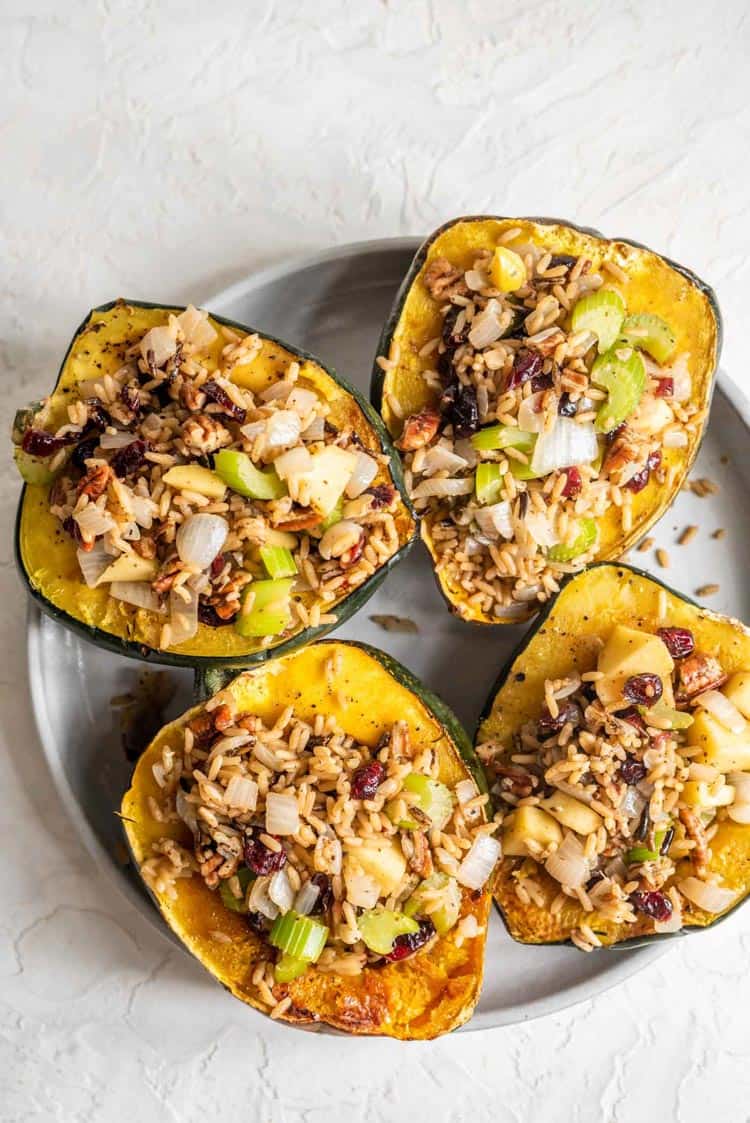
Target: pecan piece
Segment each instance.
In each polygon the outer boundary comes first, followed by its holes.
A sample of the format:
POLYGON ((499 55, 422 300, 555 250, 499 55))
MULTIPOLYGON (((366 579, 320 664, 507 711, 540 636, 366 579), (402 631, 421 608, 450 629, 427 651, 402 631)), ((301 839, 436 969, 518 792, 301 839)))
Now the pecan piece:
POLYGON ((525 798, 531 795, 534 787, 534 777, 520 767, 498 763, 492 766, 498 781, 498 785, 501 790, 506 791, 518 798, 525 798))
POLYGON ((679 809, 679 817, 685 829, 688 838, 695 842, 695 846, 691 852, 690 859, 698 875, 703 877, 708 871, 710 853, 708 843, 703 825, 697 815, 692 809, 686 807, 679 809))
POLYGON ((402 848, 410 870, 423 878, 430 876, 433 871, 433 864, 430 850, 426 834, 422 831, 412 831, 407 833, 402 833, 402 848))
POLYGON ((309 513, 297 515, 285 521, 275 524, 276 528, 283 531, 293 532, 307 530, 319 525, 321 521, 321 516, 313 511, 307 512, 309 513))
POLYGON ((218 870, 224 863, 224 859, 221 854, 215 853, 204 860, 199 862, 199 871, 207 886, 211 889, 217 888, 220 880, 218 870))
POLYGON ((437 432, 440 422, 440 415, 436 410, 426 409, 407 418, 401 435, 395 443, 398 448, 404 451, 412 451, 425 446, 433 439, 437 432))
POLYGON ((86 495, 92 501, 97 500, 106 490, 109 482, 112 477, 112 469, 107 465, 98 465, 89 469, 79 482, 77 489, 77 496, 86 495))
POLYGON ((232 439, 231 435, 224 425, 213 418, 204 414, 196 417, 189 417, 182 426, 182 437, 187 447, 200 453, 209 453, 231 443, 232 439))
POLYGON ((444 257, 437 257, 425 269, 423 280, 426 288, 433 299, 438 300, 448 295, 448 290, 455 292, 467 292, 462 271, 454 266, 444 257))
POLYGON ((727 676, 718 660, 713 657, 699 652, 695 652, 679 663, 679 687, 677 693, 677 699, 682 702, 687 701, 710 689, 717 689, 727 680, 727 676))

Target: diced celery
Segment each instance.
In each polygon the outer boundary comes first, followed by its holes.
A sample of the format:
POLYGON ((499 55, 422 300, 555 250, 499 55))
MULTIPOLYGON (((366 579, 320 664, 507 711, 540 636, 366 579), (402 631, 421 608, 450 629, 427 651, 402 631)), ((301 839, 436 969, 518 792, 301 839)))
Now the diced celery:
POLYGON ((332 526, 341 521, 343 517, 343 499, 340 498, 332 510, 328 514, 319 524, 321 532, 324 532, 332 526))
POLYGON ((639 404, 645 388, 647 379, 645 366, 639 352, 626 345, 616 346, 606 353, 598 356, 592 367, 591 380, 594 384, 608 391, 608 397, 599 408, 595 422, 595 429, 601 433, 608 433, 615 429, 633 413, 639 404))
POLYGON ((214 468, 219 477, 235 492, 246 497, 264 500, 272 500, 280 498, 287 494, 286 486, 272 467, 263 470, 257 469, 246 453, 234 450, 223 449, 216 453, 214 459, 214 468))
POLYGON ((225 906, 232 911, 242 913, 246 912, 245 897, 245 892, 248 886, 255 878, 255 874, 247 867, 243 867, 237 871, 236 877, 238 878, 242 892, 242 896, 238 897, 235 896, 230 886, 230 879, 225 879, 220 882, 220 894, 222 902, 225 906))
POLYGON ((483 505, 489 505, 500 501, 503 483, 500 471, 500 466, 495 463, 487 462, 477 465, 475 477, 475 493, 478 502, 483 505))
POLYGON ((283 954, 274 967, 274 978, 277 983, 281 984, 290 982, 301 975, 305 973, 309 965, 309 961, 291 956, 287 954, 283 954))
POLYGON ((235 630, 247 638, 278 635, 288 627, 291 617, 290 596, 294 578, 276 580, 272 579, 254 581, 243 589, 242 606, 235 622, 235 630), (251 591, 254 596, 247 611, 245 606, 250 600, 251 591))
POLYGON ((619 293, 612 289, 602 289, 585 295, 578 300, 573 310, 571 324, 573 332, 585 330, 596 334, 598 341, 598 350, 600 354, 609 350, 616 343, 626 312, 625 302, 619 293))
POLYGON ((689 713, 671 708, 662 698, 650 707, 638 706, 639 712, 649 726, 666 730, 684 730, 693 724, 694 719, 689 713))
POLYGON ((328 927, 318 921, 291 910, 275 919, 268 938, 270 943, 287 956, 310 963, 318 960, 325 946, 329 931, 328 927))
POLYGON ((397 936, 404 934, 414 933, 419 930, 419 924, 413 919, 403 913, 387 909, 381 906, 364 911, 358 918, 357 922, 360 934, 366 946, 372 951, 380 955, 387 955, 392 951, 394 942, 397 936))
POLYGON ((298 572, 296 564, 292 554, 288 548, 280 546, 261 546, 259 552, 261 559, 270 578, 275 580, 295 576, 298 572))
POLYGON ((522 480, 540 479, 540 473, 534 470, 530 464, 524 464, 519 461, 509 458, 509 465, 511 473, 515 479, 522 480))
POLYGON ((646 351, 659 363, 664 363, 672 356, 676 345, 676 336, 667 322, 657 315, 652 313, 637 313, 626 317, 622 324, 621 335, 624 340, 631 345, 646 351))
POLYGON ((590 549, 597 539, 597 524, 594 518, 581 518, 579 522, 580 530, 574 542, 570 545, 559 543, 549 548, 547 555, 548 559, 558 562, 569 562, 590 549))
POLYGON ((456 879, 444 873, 435 873, 421 882, 405 903, 403 910, 407 916, 429 915, 439 936, 445 935, 458 921, 461 905, 461 891, 456 879), (437 909, 433 908, 428 914, 424 910, 427 897, 433 897, 437 889, 443 902, 437 909))
POLYGON ((471 443, 476 450, 483 451, 490 451, 499 450, 509 447, 515 447, 524 452, 531 452, 534 446, 536 435, 512 426, 497 424, 480 429, 471 438, 471 443))
POLYGON ((624 861, 628 864, 639 864, 648 861, 653 861, 658 860, 661 846, 666 836, 666 829, 655 832, 654 840, 655 848, 654 850, 644 846, 635 847, 627 851, 624 856, 624 861))
MULTIPOLYGON (((420 773, 410 773, 403 779, 403 789, 417 797, 413 805, 429 820, 431 825, 441 828, 448 822, 453 810, 453 797, 450 791, 444 784, 420 773)), ((400 829, 413 830, 419 829, 424 824, 415 817, 409 817, 408 812, 406 817, 399 820, 397 824, 400 829)), ((392 818, 399 801, 394 799, 386 807, 386 813, 392 818)))

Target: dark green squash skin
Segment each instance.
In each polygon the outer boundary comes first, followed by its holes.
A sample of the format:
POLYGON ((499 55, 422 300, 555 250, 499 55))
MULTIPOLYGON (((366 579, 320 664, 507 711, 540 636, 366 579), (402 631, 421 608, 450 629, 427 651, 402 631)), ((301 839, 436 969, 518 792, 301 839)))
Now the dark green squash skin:
MULTIPOLYGON (((481 727, 491 712, 495 696, 505 684, 512 671, 515 662, 533 640, 536 634, 545 624, 555 604, 554 598, 544 606, 527 632, 511 653, 495 681, 478 719, 474 739, 475 749, 477 744, 481 727)), ((656 933, 646 936, 638 936, 610 945, 605 945, 594 950, 611 952, 626 951, 646 947, 655 943, 688 936, 713 929, 729 917, 750 900, 750 894, 738 902, 709 925, 686 927, 674 933, 656 933)), ((584 572, 603 567, 614 568, 649 580, 685 603, 711 615, 710 611, 690 597, 678 592, 666 583, 647 571, 629 564, 603 561, 590 564, 584 572)), ((526 947, 572 946, 569 940, 550 941, 539 944, 527 943, 514 937, 499 905, 493 900, 494 906, 511 938, 526 947)), ((579 573, 570 575, 561 583, 560 592, 573 580, 583 575, 579 573)))
MULTIPOLYGON (((117 637, 75 619, 49 602, 41 590, 33 587, 23 566, 20 543, 21 516, 26 488, 24 484, 18 505, 14 536, 14 551, 17 570, 29 594, 45 614, 59 622, 85 640, 103 649, 126 657, 170 666, 195 668, 226 667, 240 668, 264 662, 290 652, 330 633, 362 608, 394 568, 409 552, 418 533, 418 523, 407 493, 401 463, 381 418, 359 390, 314 355, 259 330, 211 313, 212 319, 225 326, 248 333, 257 333, 263 338, 282 347, 301 361, 313 361, 342 388, 344 392, 353 398, 376 435, 383 451, 389 456, 392 479, 408 512, 414 520, 414 529, 410 538, 383 566, 348 597, 333 609, 337 617, 336 623, 301 631, 282 644, 250 654, 230 656, 199 656, 171 653, 117 637)), ((77 337, 86 329, 92 314, 108 312, 120 303, 147 309, 184 310, 181 306, 156 304, 152 302, 123 300, 110 302, 92 309, 75 332, 61 363, 55 390, 77 337)))
MULTIPOLYGON (((377 411, 381 411, 385 373, 377 363, 378 356, 388 356, 393 335, 401 315, 405 301, 411 288, 426 260, 430 247, 436 239, 453 226, 461 222, 474 222, 491 220, 504 221, 509 216, 487 215, 467 215, 452 219, 442 225, 429 235, 419 247, 395 297, 393 305, 384 325, 375 353, 371 383, 371 403, 377 411)), ((719 361, 723 340, 723 323, 716 294, 712 287, 687 268, 662 254, 657 254, 673 269, 680 274, 706 296, 716 321, 716 369, 719 361)), ((517 216, 522 220, 544 225, 560 225, 600 239, 607 238, 598 229, 577 224, 564 219, 538 216, 517 216)), ((629 238, 613 237, 605 240, 621 242, 638 249, 656 252, 644 244, 629 238)))

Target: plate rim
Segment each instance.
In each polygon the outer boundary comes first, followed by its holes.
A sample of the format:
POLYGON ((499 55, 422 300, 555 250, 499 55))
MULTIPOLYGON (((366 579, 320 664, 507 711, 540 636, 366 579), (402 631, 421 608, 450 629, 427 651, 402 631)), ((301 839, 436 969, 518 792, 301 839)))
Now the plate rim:
MULTIPOLYGON (((157 911, 130 880, 117 869, 115 858, 101 842, 86 818, 80 814, 80 805, 69 783, 61 762, 42 687, 42 612, 29 597, 27 605, 27 670, 35 724, 45 760, 55 788, 84 848, 92 858, 97 869, 123 898, 128 901, 159 935, 173 947, 182 947, 163 922, 157 911)), ((561 987, 550 994, 510 1005, 497 1012, 474 1017, 458 1031, 471 1032, 529 1022, 537 1018, 562 1011, 601 994, 646 968, 670 950, 667 945, 629 949, 596 977, 561 987)), ((401 235, 345 243, 319 251, 289 256, 274 264, 252 271, 212 293, 200 304, 210 309, 237 300, 274 282, 307 269, 344 259, 386 251, 416 251, 425 239, 412 235, 401 235)), ((741 423, 750 430, 750 398, 720 369, 717 374, 717 388, 727 400, 741 423)))

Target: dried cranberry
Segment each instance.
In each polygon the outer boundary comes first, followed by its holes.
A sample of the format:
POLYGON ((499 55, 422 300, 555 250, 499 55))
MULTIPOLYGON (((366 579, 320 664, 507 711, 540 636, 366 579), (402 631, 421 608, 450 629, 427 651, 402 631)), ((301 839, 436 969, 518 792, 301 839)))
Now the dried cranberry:
POLYGON ((81 545, 83 541, 82 535, 78 524, 72 515, 65 518, 62 523, 63 530, 78 544, 81 545))
POLYGON ((385 778, 385 768, 379 760, 372 760, 355 771, 351 780, 351 794, 353 798, 366 800, 374 797, 378 788, 385 778))
POLYGON ((546 372, 533 377, 531 381, 532 389, 535 392, 546 390, 552 388, 554 384, 554 379, 551 372, 546 372))
POLYGON ((656 397, 672 397, 674 392, 674 381, 672 377, 658 378, 655 394, 656 397))
POLYGON ((198 609, 198 618, 200 622, 211 627, 220 627, 232 623, 238 613, 235 613, 227 618, 223 618, 219 615, 214 606, 203 600, 199 600, 198 609))
POLYGON ((30 455, 42 458, 48 457, 70 444, 75 443, 78 439, 78 434, 70 434, 58 437, 44 430, 27 429, 22 436, 22 450, 30 455))
POLYGON ((582 489, 582 478, 579 470, 575 467, 571 467, 566 470, 566 483, 561 494, 565 498, 576 498, 580 493, 582 489))
POLYGON ((137 385, 133 383, 128 383, 122 389, 120 395, 121 400, 128 411, 135 417, 140 416, 141 410, 141 398, 139 389, 137 385))
POLYGON ((86 471, 85 461, 93 456, 99 441, 98 435, 93 437, 89 437, 79 443, 74 450, 71 459, 72 465, 82 471, 86 471))
POLYGON ((325 873, 314 873, 310 880, 311 884, 315 886, 319 889, 319 894, 316 902, 312 910, 313 915, 326 912, 331 907, 333 900, 333 892, 330 878, 325 873))
POLYGON ((651 705, 659 701, 663 692, 663 686, 660 676, 647 672, 638 675, 630 676, 626 681, 623 688, 623 694, 626 699, 634 704, 651 705))
POLYGON ((139 438, 129 444, 117 450, 110 461, 110 465, 117 476, 123 478, 139 469, 145 461, 145 455, 148 449, 147 443, 139 438))
POLYGON ((256 874, 260 876, 265 876, 283 868, 287 860, 287 855, 283 848, 278 851, 274 851, 268 847, 257 837, 258 831, 254 828, 250 828, 246 833, 243 847, 245 861, 248 867, 256 874))
POLYGON ((396 496, 396 491, 391 485, 381 484, 367 489, 367 493, 373 497, 371 506, 373 510, 383 509, 391 506, 396 496))
POLYGON ((616 716, 621 720, 626 721, 635 727, 640 731, 646 733, 646 724, 638 710, 633 707, 630 707, 622 711, 618 712, 616 716))
POLYGON ((384 957, 387 962, 396 962, 412 955, 430 941, 436 933, 435 926, 431 920, 426 918, 419 921, 419 928, 417 932, 399 935, 395 938, 391 952, 384 957))
POLYGON ((223 553, 219 553, 214 559, 210 567, 210 574, 212 578, 216 578, 221 574, 226 562, 225 556, 223 553))
POLYGON ((543 359, 540 353, 532 350, 519 350, 515 356, 512 369, 508 379, 506 389, 511 390, 540 375, 543 369, 543 359))
POLYGON ((628 755, 620 767, 619 772, 621 778, 627 785, 636 785, 647 775, 647 769, 643 763, 631 755, 628 755))
POLYGON ((537 723, 538 736, 544 738, 560 732, 566 723, 570 723, 574 728, 581 724, 582 717, 580 709, 576 704, 568 700, 564 700, 559 704, 557 717, 552 717, 548 709, 544 709, 537 723))
POLYGON ((635 909, 657 921, 664 922, 670 919, 673 909, 672 901, 664 893, 657 891, 649 891, 637 890, 630 894, 629 900, 635 909))
POLYGON ((207 400, 220 406, 225 414, 232 420, 240 424, 244 423, 246 416, 246 410, 236 404, 225 390, 219 384, 212 380, 208 380, 201 388, 206 396, 207 400))
POLYGON ((656 450, 649 455, 645 466, 638 472, 634 474, 631 478, 624 486, 632 492, 637 493, 641 491, 645 488, 649 481, 651 473, 658 468, 661 463, 661 452, 656 450))
POLYGON ((103 403, 98 397, 91 397, 84 400, 87 408, 87 418, 88 424, 98 430, 103 430, 112 423, 110 415, 103 403))
POLYGON ((480 428, 479 412, 476 393, 474 387, 461 385, 458 390, 455 399, 449 411, 449 418, 453 426, 454 436, 461 438, 469 437, 480 428))
POLYGON ((695 648, 695 640, 693 634, 689 629, 677 627, 664 627, 657 630, 658 634, 664 643, 673 659, 680 659, 692 654, 695 648))
POLYGON ((578 407, 577 404, 572 401, 569 393, 565 392, 561 396, 558 406, 558 414, 565 417, 571 417, 576 415, 578 407))

